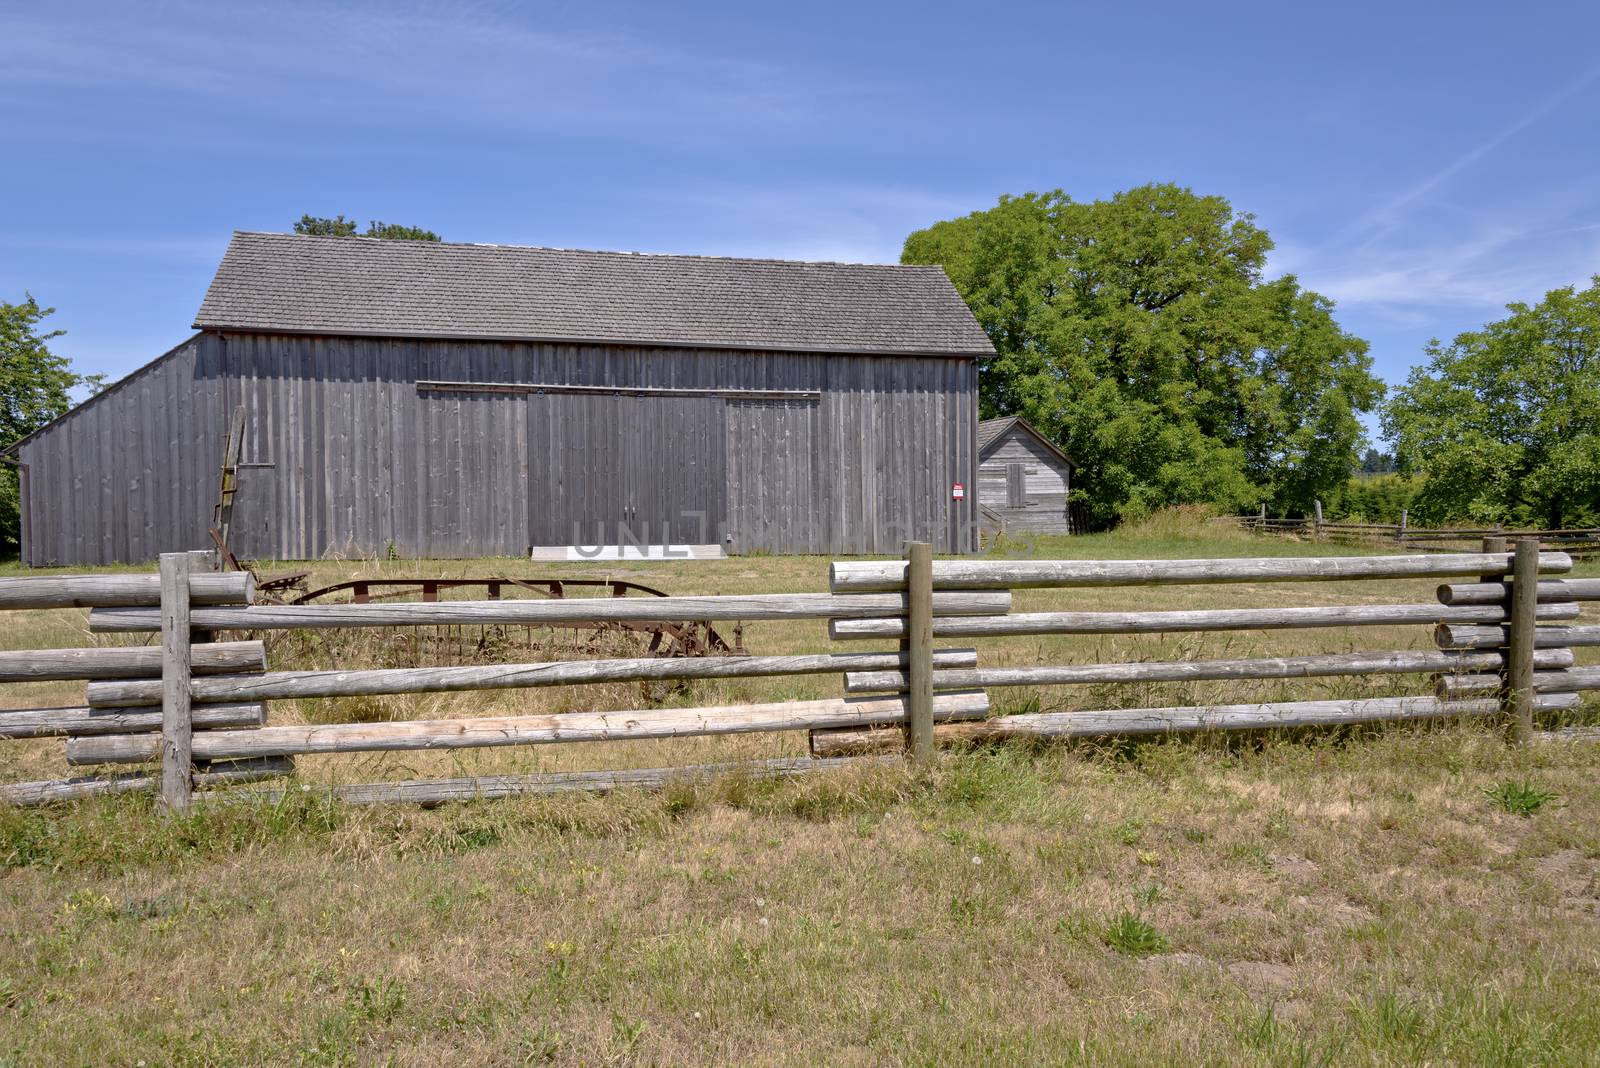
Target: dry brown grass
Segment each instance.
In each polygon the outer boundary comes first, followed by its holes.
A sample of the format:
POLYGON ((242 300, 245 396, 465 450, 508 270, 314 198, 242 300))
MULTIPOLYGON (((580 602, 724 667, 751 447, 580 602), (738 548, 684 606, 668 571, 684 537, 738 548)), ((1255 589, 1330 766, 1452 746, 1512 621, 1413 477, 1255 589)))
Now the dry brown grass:
POLYGON ((1587 1064, 1600 1041, 1600 798, 1594 745, 1512 751, 1490 733, 1459 727, 1386 733, 1345 744, 1202 747, 1173 743, 1115 750, 949 755, 926 783, 890 766, 778 785, 734 782, 678 787, 660 796, 574 797, 461 806, 440 810, 327 808, 311 796, 274 810, 213 811, 191 825, 162 824, 133 801, 0 818, 0 848, 9 853, 0 966, 0 1046, 18 1063, 844 1063, 1328 1063, 1587 1064), (1484 791, 1517 776, 1559 795, 1559 805, 1524 820, 1495 810, 1484 791), (1134 914, 1167 944, 1152 956, 1123 952, 1107 934, 1120 915, 1134 914))

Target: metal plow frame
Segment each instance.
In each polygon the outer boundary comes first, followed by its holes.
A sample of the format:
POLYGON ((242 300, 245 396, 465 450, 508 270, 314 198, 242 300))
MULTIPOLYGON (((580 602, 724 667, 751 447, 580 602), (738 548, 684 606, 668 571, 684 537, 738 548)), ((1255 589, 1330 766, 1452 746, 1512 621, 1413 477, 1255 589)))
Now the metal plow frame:
MULTIPOLYGON (((642 596, 668 597, 666 592, 634 581, 616 579, 517 578, 500 576, 484 578, 392 579, 356 579, 336 583, 280 600, 285 604, 332 603, 365 604, 380 601, 419 598, 424 602, 438 602, 441 592, 481 588, 487 600, 499 600, 508 586, 550 599, 565 599, 568 588, 609 588, 611 597, 642 596)), ((651 635, 648 655, 671 657, 729 655, 747 655, 742 640, 742 625, 735 627, 732 647, 709 622, 663 620, 646 622, 579 622, 549 625, 568 629, 602 631, 629 631, 651 635)))

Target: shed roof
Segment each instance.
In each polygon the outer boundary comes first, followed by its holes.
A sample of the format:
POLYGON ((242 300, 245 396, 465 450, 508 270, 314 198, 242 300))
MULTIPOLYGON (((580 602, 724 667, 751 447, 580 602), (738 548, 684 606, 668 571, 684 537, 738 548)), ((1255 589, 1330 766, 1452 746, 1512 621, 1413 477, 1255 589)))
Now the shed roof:
POLYGON ((591 342, 797 351, 970 356, 991 355, 992 346, 942 268, 585 251, 546 248, 236 232, 196 316, 195 328, 281 333, 591 342))
POLYGON ((1018 416, 1010 416, 984 420, 978 422, 978 441, 980 462, 986 457, 991 445, 995 444, 1014 427, 1021 429, 1036 439, 1071 468, 1076 469, 1078 464, 1054 443, 1025 420, 1018 416))

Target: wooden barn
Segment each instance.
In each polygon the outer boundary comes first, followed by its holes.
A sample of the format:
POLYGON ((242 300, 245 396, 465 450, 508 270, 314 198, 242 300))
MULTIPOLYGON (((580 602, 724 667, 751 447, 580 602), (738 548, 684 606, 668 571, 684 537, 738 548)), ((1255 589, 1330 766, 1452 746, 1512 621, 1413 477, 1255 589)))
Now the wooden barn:
POLYGON ((162 551, 208 547, 230 425, 243 408, 230 546, 240 558, 293 559, 393 553, 430 557, 523 556, 541 548, 624 544, 695 546, 694 552, 895 553, 906 538, 929 540, 944 553, 976 549, 976 502, 960 491, 978 473, 977 360, 993 350, 941 267, 791 262, 239 232, 234 235, 195 320, 196 335, 4 452, 21 467, 24 562, 35 566, 145 561, 162 551))
POLYGON ((1022 418, 1014 416, 981 421, 978 425, 979 458, 978 499, 984 510, 993 517, 991 524, 1008 533, 1072 533, 1068 499, 1075 462, 1022 418))

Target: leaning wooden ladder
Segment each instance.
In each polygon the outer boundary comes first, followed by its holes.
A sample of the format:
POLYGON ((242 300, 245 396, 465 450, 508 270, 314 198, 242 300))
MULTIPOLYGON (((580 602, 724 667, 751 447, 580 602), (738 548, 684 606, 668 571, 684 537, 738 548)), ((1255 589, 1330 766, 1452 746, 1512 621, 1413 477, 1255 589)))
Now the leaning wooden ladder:
POLYGON ((245 418, 245 407, 239 406, 234 410, 226 443, 220 475, 218 500, 214 508, 213 524, 209 531, 221 559, 223 569, 243 570, 230 548, 232 512, 238 484, 238 468, 245 418))

